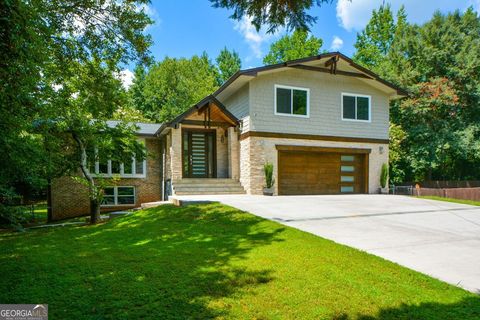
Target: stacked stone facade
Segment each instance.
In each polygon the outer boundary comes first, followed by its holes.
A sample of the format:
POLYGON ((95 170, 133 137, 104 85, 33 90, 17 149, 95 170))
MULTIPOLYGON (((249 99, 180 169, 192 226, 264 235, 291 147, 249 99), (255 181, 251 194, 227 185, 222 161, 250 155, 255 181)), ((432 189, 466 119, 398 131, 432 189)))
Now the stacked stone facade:
MULTIPOLYGON (((273 163, 275 181, 278 181, 278 152, 275 145, 309 146, 318 147, 352 148, 370 149, 368 168, 369 176, 369 184, 368 193, 377 193, 380 186, 380 177, 381 167, 383 163, 388 163, 388 144, 355 142, 345 142, 314 140, 274 138, 256 137, 248 137, 240 141, 241 149, 241 173, 240 180, 245 189, 248 194, 262 194, 265 181, 263 167, 264 163, 268 162, 273 163)), ((275 182, 275 194, 278 194, 278 184, 275 182)))

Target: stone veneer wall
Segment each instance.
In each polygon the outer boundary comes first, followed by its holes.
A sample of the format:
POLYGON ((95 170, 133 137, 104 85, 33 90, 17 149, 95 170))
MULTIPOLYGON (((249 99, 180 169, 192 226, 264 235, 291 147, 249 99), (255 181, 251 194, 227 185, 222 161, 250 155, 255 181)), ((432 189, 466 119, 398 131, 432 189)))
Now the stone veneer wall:
MULTIPOLYGON (((290 139, 253 137, 249 137, 240 141, 241 149, 240 159, 241 165, 240 181, 246 190, 248 194, 262 194, 265 181, 264 179, 263 164, 268 161, 274 164, 274 171, 275 181, 278 181, 278 152, 275 146, 280 145, 315 146, 324 147, 353 148, 363 148, 372 150, 369 156, 369 193, 377 193, 380 186, 380 177, 381 167, 383 163, 388 163, 388 144, 353 142, 320 141, 314 140, 290 139), (383 147, 383 154, 380 153, 380 147, 383 147)), ((278 184, 275 182, 275 194, 278 194, 278 184)))
MULTIPOLYGON (((120 186, 135 186, 136 194, 136 201, 135 205, 102 207, 102 212, 123 210, 135 207, 139 207, 142 203, 148 202, 159 201, 162 195, 161 178, 162 171, 161 146, 161 141, 158 139, 146 139, 146 146, 147 150, 150 155, 147 159, 147 163, 146 178, 123 178, 115 185, 120 186)), ((87 187, 70 177, 62 177, 52 181, 52 211, 54 220, 58 220, 87 215, 90 213, 90 208, 87 187)))

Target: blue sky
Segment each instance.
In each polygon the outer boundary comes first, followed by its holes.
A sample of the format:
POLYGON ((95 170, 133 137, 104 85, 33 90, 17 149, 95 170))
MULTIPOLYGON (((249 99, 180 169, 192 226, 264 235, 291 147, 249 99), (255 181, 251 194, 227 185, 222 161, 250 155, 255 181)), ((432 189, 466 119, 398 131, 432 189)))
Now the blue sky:
MULTIPOLYGON (((239 53, 242 61, 242 68, 256 67, 262 65, 262 58, 268 51, 270 44, 284 34, 286 30, 281 30, 275 34, 267 34, 262 30, 257 32, 246 17, 241 21, 235 21, 229 18, 232 12, 224 9, 213 8, 208 0, 190 0, 186 1, 170 0, 152 0, 151 4, 144 9, 156 22, 146 30, 152 35, 154 43, 151 52, 157 61, 162 60, 165 56, 174 57, 188 57, 206 51, 212 61, 224 46, 239 53)), ((310 14, 318 17, 318 21, 311 29, 312 34, 323 39, 322 49, 333 51, 339 50, 350 57, 354 52, 354 44, 357 32, 361 31, 370 18, 372 9, 378 8, 384 0, 335 0, 330 4, 325 4, 311 10, 310 14)), ((427 21, 436 9, 446 13, 458 9, 463 11, 471 5, 478 11, 480 7, 480 0, 392 0, 384 2, 391 4, 393 9, 397 10, 402 4, 405 6, 409 22, 420 23, 427 21)), ((128 69, 124 73, 126 82, 130 82, 131 74, 128 69)), ((129 65, 130 70, 134 67, 129 65)))

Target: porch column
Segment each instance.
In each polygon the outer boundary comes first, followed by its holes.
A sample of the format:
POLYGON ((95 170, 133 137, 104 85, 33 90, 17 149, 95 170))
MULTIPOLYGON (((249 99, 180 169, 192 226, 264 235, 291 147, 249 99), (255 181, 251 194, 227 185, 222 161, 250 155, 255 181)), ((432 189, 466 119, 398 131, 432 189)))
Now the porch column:
POLYGON ((171 141, 170 152, 171 160, 170 158, 171 171, 171 175, 172 181, 177 181, 182 179, 182 160, 181 156, 182 148, 182 139, 181 128, 176 129, 172 129, 171 134, 171 141))
POLYGON ((233 179, 238 180, 240 171, 239 154, 239 144, 238 135, 234 127, 229 127, 228 130, 228 173, 230 178, 233 179))

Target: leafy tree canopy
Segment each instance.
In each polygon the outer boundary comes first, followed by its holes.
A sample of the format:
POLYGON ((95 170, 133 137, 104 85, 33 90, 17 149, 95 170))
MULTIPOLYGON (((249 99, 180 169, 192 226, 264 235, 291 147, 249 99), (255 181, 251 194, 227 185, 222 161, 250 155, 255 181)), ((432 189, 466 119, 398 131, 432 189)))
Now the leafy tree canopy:
POLYGON ((380 64, 384 62, 391 48, 398 25, 403 26, 406 22, 406 15, 403 5, 397 13, 396 20, 395 22, 394 15, 389 4, 380 6, 379 10, 373 10, 371 19, 362 32, 357 35, 357 40, 354 45, 357 50, 353 57, 355 61, 369 68, 374 69, 378 68, 380 64))
POLYGON ((143 98, 144 102, 137 105, 137 108, 142 111, 147 118, 157 122, 162 122, 171 120, 208 95, 215 91, 218 87, 218 72, 216 68, 209 59, 206 53, 199 56, 194 56, 190 59, 182 58, 166 58, 162 61, 154 64, 149 70, 145 78, 144 83, 143 98))
POLYGON ((480 165, 479 141, 480 137, 480 18, 471 8, 463 13, 458 11, 447 14, 435 13, 431 20, 422 25, 409 24, 402 9, 398 12, 396 22, 389 7, 385 5, 375 13, 366 28, 357 38, 355 60, 371 68, 387 79, 407 89, 412 94, 408 98, 391 104, 391 120, 395 129, 397 157, 391 162, 393 179, 406 181, 430 179, 480 179, 480 173, 477 169, 480 165))
POLYGON ((241 20, 245 16, 250 17, 254 26, 259 30, 263 24, 268 26, 267 30, 270 34, 276 31, 281 27, 286 26, 288 30, 300 29, 307 30, 317 21, 317 18, 308 14, 307 11, 316 6, 320 6, 324 3, 331 3, 333 0, 295 0, 291 1, 261 0, 248 1, 242 0, 210 0, 214 7, 230 9, 234 11, 230 18, 237 20, 241 20))
MULTIPOLYGON (((0 190, 15 190, 19 184, 37 180, 46 180, 65 173, 75 174, 81 168, 89 187, 91 199, 95 203, 94 210, 98 209, 100 192, 87 172, 83 170, 85 153, 101 140, 110 141, 112 150, 119 147, 128 152, 138 148, 132 129, 122 124, 123 138, 118 134, 119 130, 110 130, 105 123, 126 100, 120 82, 116 77, 122 64, 135 60, 145 63, 149 60, 148 49, 151 43, 150 37, 144 34, 144 29, 151 21, 142 8, 148 1, 144 0, 132 1, 107 0, 103 1, 26 1, 15 0, 4 2, 2 9, 2 39, 0 49, 1 77, 0 90, 0 147, 2 151, 16 148, 23 149, 21 153, 2 152, 0 159, 0 190), (22 171, 17 178, 9 176, 18 169, 22 171)), ((93 223, 98 215, 92 217, 93 223)))
POLYGON ((309 36, 307 31, 297 30, 290 35, 285 35, 275 42, 271 44, 269 53, 263 58, 263 64, 274 64, 296 59, 312 56, 320 54, 320 49, 323 43, 323 40, 312 35, 309 36))
POLYGON ((218 80, 219 84, 223 84, 227 80, 235 73, 241 69, 241 59, 236 51, 230 51, 225 47, 220 53, 216 59, 217 65, 219 72, 219 78, 218 80))

